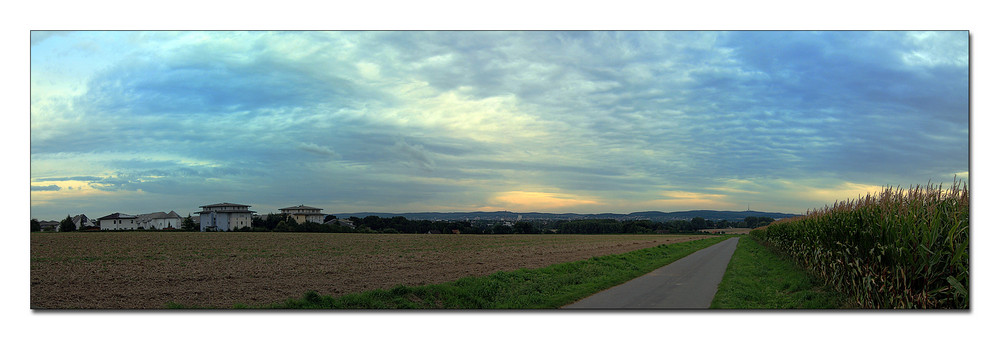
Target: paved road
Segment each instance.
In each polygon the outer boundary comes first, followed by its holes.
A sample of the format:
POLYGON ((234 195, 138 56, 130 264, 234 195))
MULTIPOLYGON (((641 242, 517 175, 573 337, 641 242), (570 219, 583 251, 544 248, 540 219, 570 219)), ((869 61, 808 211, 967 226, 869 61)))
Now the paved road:
POLYGON ((563 307, 569 309, 701 309, 708 308, 715 294, 727 266, 736 248, 738 238, 731 238, 712 246, 703 249, 663 267, 656 269, 650 273, 563 307))

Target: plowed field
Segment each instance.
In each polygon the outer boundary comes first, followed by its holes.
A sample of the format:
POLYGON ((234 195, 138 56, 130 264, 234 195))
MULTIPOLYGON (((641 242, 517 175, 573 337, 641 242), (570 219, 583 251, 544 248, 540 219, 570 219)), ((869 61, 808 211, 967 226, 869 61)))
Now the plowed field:
POLYGON ((99 232, 98 233, 31 233, 31 308, 162 309, 170 301, 187 306, 230 308, 235 304, 260 305, 299 297, 308 290, 335 296, 400 285, 419 285, 448 282, 467 276, 478 276, 521 268, 536 268, 598 256, 622 253, 663 244, 693 240, 708 236, 644 235, 415 235, 367 234, 99 232))

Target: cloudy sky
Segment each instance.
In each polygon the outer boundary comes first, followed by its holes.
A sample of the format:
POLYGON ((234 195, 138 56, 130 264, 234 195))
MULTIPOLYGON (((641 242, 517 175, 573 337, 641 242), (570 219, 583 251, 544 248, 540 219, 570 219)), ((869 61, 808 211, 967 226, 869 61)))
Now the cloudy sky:
POLYGON ((247 204, 262 214, 299 203, 323 208, 325 212, 522 211, 591 213, 707 209, 800 213, 889 185, 907 187, 969 178, 969 34, 962 32, 766 32, 762 31, 570 32, 52 32, 31 32, 30 194, 32 218, 55 219, 84 212, 93 219, 113 212, 138 213, 173 210, 185 215, 208 203, 231 202, 247 204))

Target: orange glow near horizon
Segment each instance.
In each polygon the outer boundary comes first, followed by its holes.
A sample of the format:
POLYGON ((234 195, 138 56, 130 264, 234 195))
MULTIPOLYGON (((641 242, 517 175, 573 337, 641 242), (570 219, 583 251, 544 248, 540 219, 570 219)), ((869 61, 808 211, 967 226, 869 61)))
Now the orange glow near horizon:
POLYGON ((675 191, 665 191, 661 192, 664 198, 653 200, 646 203, 647 205, 665 207, 660 210, 669 211, 679 209, 723 209, 732 204, 722 201, 729 196, 722 194, 712 194, 673 190, 675 191))
POLYGON ((858 183, 845 182, 834 187, 821 188, 817 187, 806 187, 800 190, 801 194, 804 198, 820 202, 827 202, 831 204, 837 201, 854 200, 859 198, 868 194, 876 194, 882 191, 883 186, 863 184, 858 183))
POLYGON ((544 192, 512 191, 499 193, 493 200, 492 206, 482 208, 500 208, 517 211, 522 210, 542 210, 557 209, 582 205, 586 205, 601 204, 598 201, 591 199, 569 194, 550 193, 544 192))

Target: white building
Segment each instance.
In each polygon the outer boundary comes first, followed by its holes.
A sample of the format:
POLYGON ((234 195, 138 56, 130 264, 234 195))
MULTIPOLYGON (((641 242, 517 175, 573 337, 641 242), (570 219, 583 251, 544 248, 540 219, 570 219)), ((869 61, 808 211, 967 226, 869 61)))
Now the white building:
POLYGON ((154 229, 159 230, 170 228, 179 229, 181 226, 182 219, 175 211, 170 211, 169 213, 159 212, 138 215, 136 218, 136 222, 140 228, 148 230, 154 229))
POLYGON ((219 203, 199 207, 203 209, 203 211, 195 213, 200 215, 200 227, 201 231, 229 231, 251 226, 253 211, 248 210, 249 205, 236 204, 232 203, 219 203))
POLYGON ((307 222, 323 223, 324 214, 320 212, 323 209, 301 205, 296 206, 278 209, 282 212, 281 213, 290 215, 298 224, 307 222))
POLYGON ((72 216, 72 220, 78 231, 79 230, 84 230, 93 228, 97 227, 92 220, 88 218, 85 214, 81 214, 73 217, 72 216))
POLYGON ((116 212, 112 214, 99 218, 98 219, 98 225, 101 230, 136 230, 140 226, 136 222, 136 216, 116 212))

